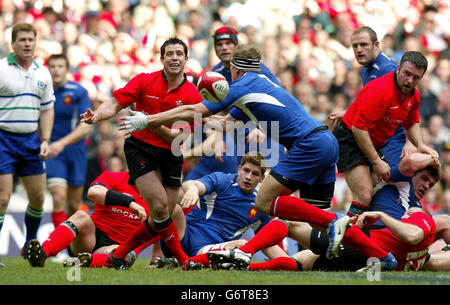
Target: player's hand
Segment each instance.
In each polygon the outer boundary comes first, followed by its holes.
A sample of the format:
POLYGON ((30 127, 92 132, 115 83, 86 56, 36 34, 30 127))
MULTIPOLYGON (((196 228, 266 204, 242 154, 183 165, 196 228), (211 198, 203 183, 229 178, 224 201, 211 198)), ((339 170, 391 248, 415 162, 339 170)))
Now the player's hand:
POLYGON ((136 215, 138 216, 139 221, 144 221, 147 219, 147 215, 145 209, 145 208, 133 201, 132 201, 129 206, 130 210, 136 215))
POLYGON ((42 160, 46 160, 49 156, 50 152, 50 148, 49 143, 48 141, 42 141, 41 145, 40 146, 40 151, 39 156, 42 160))
POLYGON ((266 136, 262 131, 257 128, 255 128, 248 134, 247 138, 247 142, 251 144, 261 144, 265 142, 266 136))
POLYGON ((385 182, 389 182, 391 181, 390 170, 390 166, 384 161, 379 158, 378 160, 372 161, 372 164, 373 170, 377 177, 381 180, 385 182))
POLYGON ((363 228, 368 226, 376 222, 379 218, 379 213, 374 211, 369 211, 363 213, 356 218, 355 225, 359 227, 359 228, 363 228))
POLYGON ((338 124, 342 119, 342 118, 345 114, 346 111, 344 110, 340 111, 336 111, 329 114, 328 117, 330 119, 332 126, 334 126, 338 124))
POLYGON ((84 113, 80 115, 81 120, 80 121, 85 123, 88 124, 94 124, 97 122, 98 118, 97 114, 92 110, 90 109, 86 109, 88 110, 84 113))
POLYGON ((60 141, 56 141, 50 144, 50 152, 48 156, 49 158, 53 158, 60 154, 64 149, 65 147, 60 141))
POLYGON ((121 122, 118 129, 127 132, 124 134, 128 135, 136 131, 139 131, 144 129, 148 127, 147 119, 147 115, 141 112, 130 110, 129 110, 131 115, 129 116, 121 117, 120 120, 121 122))
POLYGON ((400 158, 402 158, 412 154, 417 153, 417 147, 408 140, 406 140, 406 142, 402 150, 402 152, 400 158))
POLYGON ((199 210, 200 208, 200 202, 199 198, 198 191, 193 188, 189 188, 184 194, 184 195, 180 203, 181 207, 185 209, 186 208, 188 208, 195 204, 198 208, 199 210))

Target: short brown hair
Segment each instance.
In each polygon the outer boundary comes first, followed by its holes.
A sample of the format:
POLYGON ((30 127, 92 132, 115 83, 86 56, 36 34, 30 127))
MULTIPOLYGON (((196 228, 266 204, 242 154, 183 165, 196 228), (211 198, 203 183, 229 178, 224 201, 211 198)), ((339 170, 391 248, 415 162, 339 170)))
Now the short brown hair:
POLYGON ((263 176, 267 168, 262 165, 264 160, 267 159, 259 152, 251 151, 246 154, 243 157, 240 164, 242 166, 247 163, 249 163, 254 165, 260 167, 262 175, 263 173, 263 176))
POLYGON ((69 68, 69 62, 67 56, 65 54, 59 53, 61 54, 52 54, 48 59, 47 64, 48 64, 53 60, 62 59, 64 60, 66 64, 66 68, 69 68))
POLYGON ((19 32, 33 32, 35 39, 37 34, 36 28, 31 24, 27 23, 19 23, 15 25, 14 26, 12 29, 12 42, 14 42, 17 38, 19 32))
POLYGON ((369 35, 371 42, 374 43, 378 40, 376 32, 371 28, 367 26, 362 26, 355 30, 352 34, 352 36, 355 35, 359 34, 363 32, 367 32, 369 35))

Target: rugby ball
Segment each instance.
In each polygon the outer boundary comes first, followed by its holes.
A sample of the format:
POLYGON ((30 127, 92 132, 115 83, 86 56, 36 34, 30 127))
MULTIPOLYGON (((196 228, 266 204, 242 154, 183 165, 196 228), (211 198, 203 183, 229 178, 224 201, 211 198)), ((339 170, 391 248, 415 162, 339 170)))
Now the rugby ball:
POLYGON ((201 96, 205 99, 212 102, 218 102, 222 100, 227 96, 229 89, 229 85, 226 79, 222 74, 215 72, 204 72, 200 77, 197 84, 197 88, 201 96))

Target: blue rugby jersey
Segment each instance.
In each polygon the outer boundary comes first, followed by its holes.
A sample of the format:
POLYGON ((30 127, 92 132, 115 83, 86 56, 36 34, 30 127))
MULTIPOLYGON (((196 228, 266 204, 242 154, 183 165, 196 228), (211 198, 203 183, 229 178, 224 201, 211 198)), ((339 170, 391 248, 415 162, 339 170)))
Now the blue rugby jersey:
MULTIPOLYGON (((80 122, 80 114, 84 113, 91 106, 87 90, 80 85, 69 80, 68 82, 54 91, 56 101, 54 105, 55 116, 53 129, 51 139, 52 141, 56 141, 73 131, 80 122)), ((85 141, 81 140, 80 142, 72 144, 75 145, 85 145, 85 141)))
POLYGON ((251 120, 268 136, 272 138, 289 149, 297 140, 301 139, 318 127, 325 125, 308 113, 299 101, 279 85, 271 81, 268 77, 261 73, 257 72, 249 71, 234 82, 230 84, 230 88, 227 97, 220 102, 212 102, 205 100, 201 101, 212 113, 216 113, 231 106, 230 114, 236 119, 246 122, 251 120), (278 139, 273 138, 273 135, 277 135, 278 139), (278 129, 272 131, 272 127, 278 129))
POLYGON ((395 71, 397 67, 397 63, 384 54, 381 50, 378 55, 371 64, 367 67, 362 67, 360 74, 363 85, 365 85, 372 80, 391 72, 395 71))
POLYGON ((249 195, 244 194, 236 182, 237 174, 228 174, 220 172, 215 172, 198 179, 206 188, 206 194, 200 197, 200 203, 201 209, 194 207, 190 213, 186 215, 187 226, 197 228, 196 233, 202 234, 208 236, 217 236, 216 240, 231 240, 238 239, 247 229, 252 228, 256 231, 271 220, 271 217, 256 210, 254 202, 257 194, 256 190, 249 195))

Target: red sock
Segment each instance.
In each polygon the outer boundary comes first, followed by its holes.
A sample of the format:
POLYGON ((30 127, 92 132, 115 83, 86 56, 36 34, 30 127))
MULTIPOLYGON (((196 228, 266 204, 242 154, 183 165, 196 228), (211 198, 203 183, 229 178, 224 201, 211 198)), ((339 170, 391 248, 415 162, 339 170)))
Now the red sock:
POLYGON ((73 240, 76 236, 75 232, 63 223, 62 223, 51 233, 46 241, 42 245, 43 248, 47 256, 48 257, 52 256, 56 256, 60 251, 68 247, 73 240))
POLYGON ((147 242, 156 242, 159 238, 158 234, 148 225, 148 221, 143 221, 133 232, 127 239, 126 241, 122 243, 119 247, 114 250, 114 256, 119 257, 117 258, 125 259, 126 255, 131 251, 137 248, 143 244, 147 242))
POLYGON ((59 225, 66 220, 67 220, 67 216, 65 212, 66 211, 60 211, 58 212, 52 212, 51 215, 52 222, 55 228, 59 225))
POLYGON ((362 232, 359 228, 355 226, 350 226, 352 227, 348 228, 344 236, 342 243, 353 248, 357 249, 364 255, 368 258, 370 257, 383 258, 389 254, 384 250, 376 243, 362 232))
POLYGON ((294 271, 298 271, 298 266, 296 261, 290 257, 279 257, 274 259, 259 263, 253 263, 249 264, 249 271, 268 270, 279 270, 294 271))
POLYGON ((156 240, 152 238, 152 239, 139 246, 133 250, 136 254, 138 256, 139 256, 141 252, 154 243, 158 241, 159 241, 160 238, 159 235, 158 235, 156 240))
POLYGON ((209 266, 210 262, 208 258, 206 253, 198 255, 188 258, 192 261, 195 262, 200 263, 204 266, 209 266))
POLYGON ((334 219, 337 218, 335 214, 328 212, 309 204, 302 200, 298 198, 291 196, 286 195, 282 195, 275 198, 272 202, 270 209, 271 215, 277 216, 283 219, 307 222, 313 226, 318 226, 324 228, 334 219))
MULTIPOLYGON (((156 229, 155 230, 160 236, 162 240, 168 248, 172 254, 177 260, 180 265, 183 265, 189 258, 185 253, 182 248, 179 239, 177 229, 175 222, 174 223, 170 217, 168 220, 164 221, 164 228, 156 229)), ((161 226, 161 222, 159 225, 161 226)))
POLYGON ((239 248, 241 250, 244 252, 253 254, 260 250, 277 244, 285 238, 288 234, 288 228, 287 224, 283 221, 279 219, 275 219, 270 222, 261 228, 255 236, 249 240, 246 244, 239 248))
POLYGON ((90 265, 87 267, 94 268, 99 268, 104 266, 107 267, 111 267, 111 265, 108 261, 107 259, 108 255, 107 253, 94 253, 96 254, 92 254, 92 259, 90 265))

